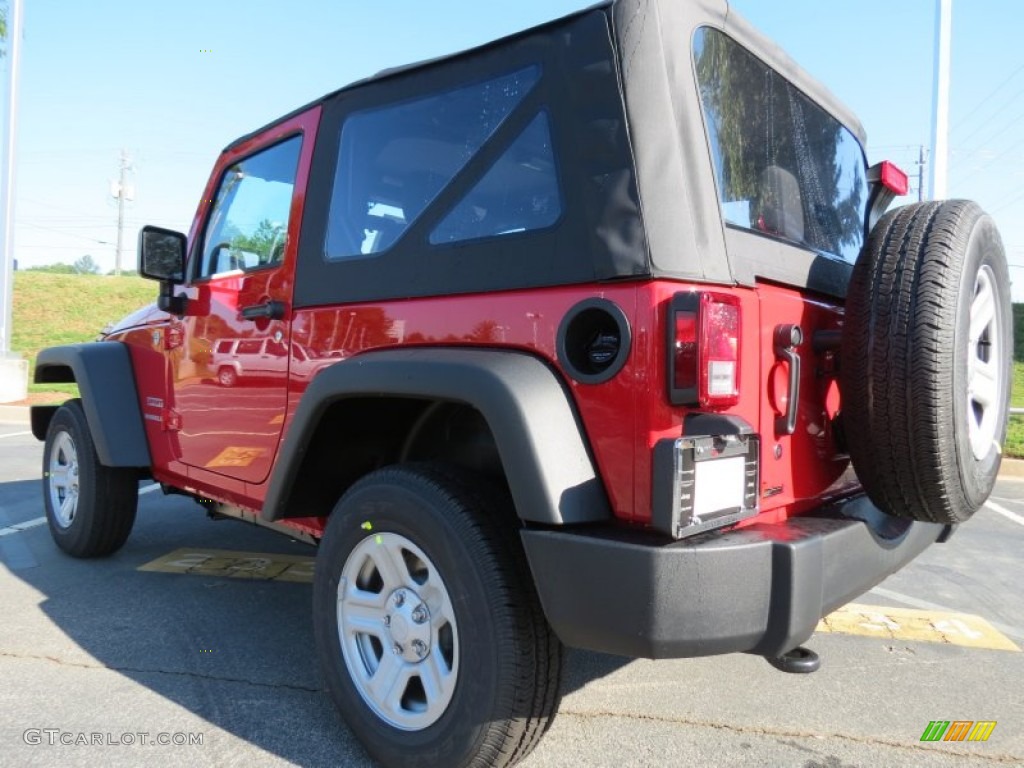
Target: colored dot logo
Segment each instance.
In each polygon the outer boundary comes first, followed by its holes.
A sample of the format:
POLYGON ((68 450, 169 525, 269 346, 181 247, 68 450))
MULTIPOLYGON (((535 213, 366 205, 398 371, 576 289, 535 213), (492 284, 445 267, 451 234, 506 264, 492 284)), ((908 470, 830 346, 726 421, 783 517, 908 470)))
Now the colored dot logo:
POLYGON ((203 52, 207 53, 212 52, 212 49, 200 49, 200 52, 203 52))

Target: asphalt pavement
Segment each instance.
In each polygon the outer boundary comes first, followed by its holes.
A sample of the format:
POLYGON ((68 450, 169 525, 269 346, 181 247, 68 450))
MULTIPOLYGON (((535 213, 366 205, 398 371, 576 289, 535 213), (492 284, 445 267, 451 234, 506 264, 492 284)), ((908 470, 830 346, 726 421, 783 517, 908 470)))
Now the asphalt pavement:
MULTIPOLYGON (((243 523, 209 521, 201 507, 182 497, 165 497, 144 483, 136 526, 125 548, 109 559, 82 561, 63 556, 52 543, 44 521, 39 479, 42 448, 23 424, 0 425, 0 766, 357 766, 370 765, 365 753, 338 717, 317 670, 310 624, 311 587, 305 574, 312 547, 243 523)), ((992 500, 945 545, 937 545, 867 595, 807 644, 822 657, 822 668, 812 675, 785 675, 758 658, 745 655, 653 662, 569 651, 560 713, 540 746, 523 767, 707 765, 848 768, 855 766, 961 766, 1024 765, 1024 606, 1021 559, 1024 537, 1024 481, 1000 480, 992 500), (920 741, 931 721, 996 722, 987 741, 920 741)))

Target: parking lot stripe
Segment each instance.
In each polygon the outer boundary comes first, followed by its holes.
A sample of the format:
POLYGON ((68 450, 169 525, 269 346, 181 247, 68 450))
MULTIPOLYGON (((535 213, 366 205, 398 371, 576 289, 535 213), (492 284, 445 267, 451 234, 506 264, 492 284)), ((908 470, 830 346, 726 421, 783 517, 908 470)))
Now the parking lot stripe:
POLYGON ((158 572, 259 580, 311 583, 313 578, 314 557, 233 551, 203 548, 190 549, 179 549, 139 567, 140 571, 158 572))
POLYGON ((14 534, 19 532, 46 524, 46 517, 40 517, 0 529, 0 537, 14 534))
MULTIPOLYGON (((874 587, 870 592, 884 598, 913 607, 926 610, 945 612, 951 612, 949 608, 935 603, 910 596, 882 587, 874 587)), ((990 624, 1004 634, 1017 640, 1024 640, 1024 629, 1017 628, 995 621, 989 621, 990 624)))
POLYGON ((984 506, 997 513, 1019 524, 1024 525, 1024 517, 1013 512, 990 500, 985 502, 984 506))
POLYGON ((1020 652, 1019 648, 984 619, 976 615, 928 610, 902 609, 856 604, 852 603, 823 618, 817 626, 817 631, 885 638, 957 645, 968 647, 1020 652))
POLYGON ((14 437, 31 435, 33 433, 30 431, 19 431, 21 432, 8 433, 4 434, 0 434, 0 438, 14 437))
POLYGON ((150 493, 160 489, 161 485, 158 483, 154 483, 140 489, 138 493, 141 495, 150 493))

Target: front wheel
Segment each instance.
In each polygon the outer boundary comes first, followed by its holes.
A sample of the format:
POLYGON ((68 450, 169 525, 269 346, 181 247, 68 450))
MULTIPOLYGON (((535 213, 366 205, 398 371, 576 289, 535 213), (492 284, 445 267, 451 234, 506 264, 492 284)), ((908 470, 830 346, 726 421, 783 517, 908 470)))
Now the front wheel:
POLYGON ((336 705, 369 752, 385 766, 503 766, 513 764, 530 752, 546 729, 557 706, 562 648, 544 619, 517 538, 508 521, 506 497, 463 475, 435 465, 407 465, 373 472, 350 489, 334 509, 318 554, 314 587, 314 627, 320 663, 336 705))
POLYGON ((108 467, 100 463, 80 400, 74 399, 59 408, 50 422, 44 447, 43 480, 44 507, 51 534, 57 545, 68 554, 80 558, 105 556, 113 553, 123 545, 131 531, 136 517, 138 478, 134 469, 108 467))

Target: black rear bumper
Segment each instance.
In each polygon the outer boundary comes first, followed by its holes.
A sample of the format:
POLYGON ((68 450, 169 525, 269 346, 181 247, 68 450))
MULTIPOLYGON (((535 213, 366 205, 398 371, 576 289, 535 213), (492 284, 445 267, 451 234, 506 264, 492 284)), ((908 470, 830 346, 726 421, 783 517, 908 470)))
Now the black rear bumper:
POLYGON ((573 647, 633 657, 672 658, 739 652, 777 656, 800 645, 811 636, 820 618, 881 582, 942 536, 946 526, 896 519, 882 514, 864 495, 779 524, 760 524, 721 534, 711 533, 676 542, 666 542, 663 536, 617 529, 529 529, 522 531, 524 545, 547 619, 563 642, 573 647))

